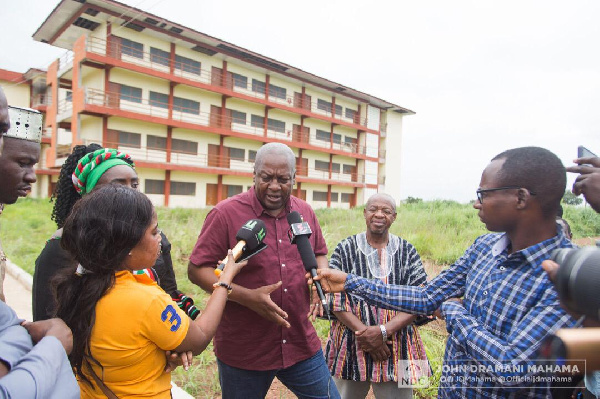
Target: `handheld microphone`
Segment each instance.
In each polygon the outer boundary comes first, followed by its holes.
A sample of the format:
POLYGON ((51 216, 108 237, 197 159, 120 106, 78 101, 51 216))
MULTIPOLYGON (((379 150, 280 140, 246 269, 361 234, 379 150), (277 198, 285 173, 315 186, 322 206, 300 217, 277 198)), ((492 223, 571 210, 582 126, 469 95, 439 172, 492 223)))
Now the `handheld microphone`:
MULTIPOLYGON (((265 249, 267 245, 263 243, 267 230, 264 222, 258 219, 251 219, 244 224, 236 234, 237 243, 232 250, 233 256, 235 261, 241 260, 245 260, 265 249)), ((217 267, 214 271, 215 275, 220 276, 227 262, 228 258, 227 255, 217 266, 217 267)))
MULTIPOLYGON (((287 215, 287 220, 291 227, 292 239, 292 243, 297 245, 304 267, 310 273, 313 278, 317 276, 316 270, 317 268, 317 261, 312 247, 308 239, 312 232, 308 223, 302 221, 300 214, 296 211, 293 211, 287 215)), ((323 307, 325 308, 327 304, 320 281, 313 280, 323 307)))

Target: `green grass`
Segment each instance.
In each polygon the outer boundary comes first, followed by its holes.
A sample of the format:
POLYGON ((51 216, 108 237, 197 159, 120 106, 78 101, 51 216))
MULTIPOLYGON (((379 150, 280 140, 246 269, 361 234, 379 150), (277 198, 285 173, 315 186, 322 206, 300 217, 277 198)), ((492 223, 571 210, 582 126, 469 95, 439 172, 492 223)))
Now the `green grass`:
MULTIPOLYGON (((425 261, 439 265, 448 265, 458 258, 476 237, 487 232, 472 206, 451 201, 432 201, 402 205, 398 209, 398 217, 390 231, 404 238, 415 246, 425 261)), ((50 218, 52 204, 47 200, 21 199, 18 203, 7 207, 0 219, 0 238, 7 256, 15 263, 32 274, 35 260, 47 240, 57 228, 50 218)), ((190 253, 195 243, 207 213, 208 209, 157 208, 159 224, 172 244, 172 256, 180 290, 192 296, 200 308, 204 307, 208 295, 187 280, 187 265, 190 253)), ((196 397, 208 398, 219 397, 220 390, 215 359, 210 345, 207 350, 195 358, 195 365, 187 373, 180 368, 173 373, 173 379, 184 389, 196 397)), ((337 243, 348 236, 364 230, 363 207, 349 210, 325 209, 316 210, 330 253, 337 243)), ((591 209, 564 205, 564 218, 570 223, 575 239, 600 236, 600 216, 591 209)), ((442 361, 445 344, 445 330, 442 325, 432 323, 420 329, 430 360, 435 368, 442 361)), ((329 323, 319 319, 314 325, 322 340, 328 336, 329 323)), ((433 398, 437 393, 433 387, 417 391, 418 397, 433 398)), ((434 387, 439 378, 437 374, 432 380, 434 387)), ((284 391, 280 396, 287 397, 284 391)))
POLYGON ((31 274, 33 274, 36 259, 41 251, 46 242, 56 230, 56 225, 50 218, 52 208, 52 204, 48 200, 20 199, 16 205, 7 205, 0 219, 0 237, 2 244, 4 250, 10 260, 31 274))
POLYGON ((446 338, 445 330, 444 332, 435 329, 428 325, 420 328, 419 332, 424 343, 427 355, 434 374, 430 379, 430 387, 415 390, 415 396, 421 398, 433 398, 437 397, 437 392, 441 375, 441 373, 435 371, 441 369, 445 348, 446 338))

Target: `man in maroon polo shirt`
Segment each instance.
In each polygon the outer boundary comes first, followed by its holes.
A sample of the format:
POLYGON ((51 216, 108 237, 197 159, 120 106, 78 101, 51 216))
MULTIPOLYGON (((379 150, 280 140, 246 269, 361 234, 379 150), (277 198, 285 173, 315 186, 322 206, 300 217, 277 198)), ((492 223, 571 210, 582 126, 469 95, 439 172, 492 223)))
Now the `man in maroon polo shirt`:
POLYGON ((189 279, 210 293, 217 278, 213 272, 217 264, 236 243, 236 233, 249 219, 261 219, 268 229, 264 241, 268 248, 249 259, 248 264, 235 278, 226 308, 214 339, 214 344, 223 398, 264 398, 274 378, 278 378, 300 398, 340 398, 330 376, 321 348, 321 343, 309 319, 310 295, 305 279, 305 270, 297 247, 291 244, 288 235, 289 226, 286 216, 293 211, 299 212, 313 232, 309 239, 316 256, 319 267, 328 267, 326 244, 315 214, 307 203, 290 195, 295 181, 295 156, 290 148, 280 143, 269 143, 260 148, 256 155, 254 170, 254 188, 221 202, 208 214, 191 256, 188 271, 189 279))

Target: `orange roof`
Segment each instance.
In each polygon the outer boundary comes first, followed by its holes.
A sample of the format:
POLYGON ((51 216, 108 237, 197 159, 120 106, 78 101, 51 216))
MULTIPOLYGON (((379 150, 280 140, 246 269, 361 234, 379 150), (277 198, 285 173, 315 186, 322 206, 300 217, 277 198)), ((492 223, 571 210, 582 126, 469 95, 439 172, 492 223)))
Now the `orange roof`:
POLYGON ((0 69, 0 80, 12 82, 20 82, 24 80, 24 77, 22 73, 7 70, 3 69, 0 69))

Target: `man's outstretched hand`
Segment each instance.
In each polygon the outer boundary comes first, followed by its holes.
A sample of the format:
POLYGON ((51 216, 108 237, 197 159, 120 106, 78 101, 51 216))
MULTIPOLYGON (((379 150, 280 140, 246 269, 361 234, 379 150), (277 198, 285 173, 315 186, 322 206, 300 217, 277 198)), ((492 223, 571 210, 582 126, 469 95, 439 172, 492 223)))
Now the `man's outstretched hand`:
MULTIPOLYGON (((317 268, 317 277, 314 278, 314 280, 320 281, 322 286, 323 290, 328 293, 333 293, 340 292, 344 291, 345 283, 348 274, 339 270, 328 268, 317 268)), ((309 285, 313 285, 313 279, 309 273, 307 273, 306 276, 309 285)))

